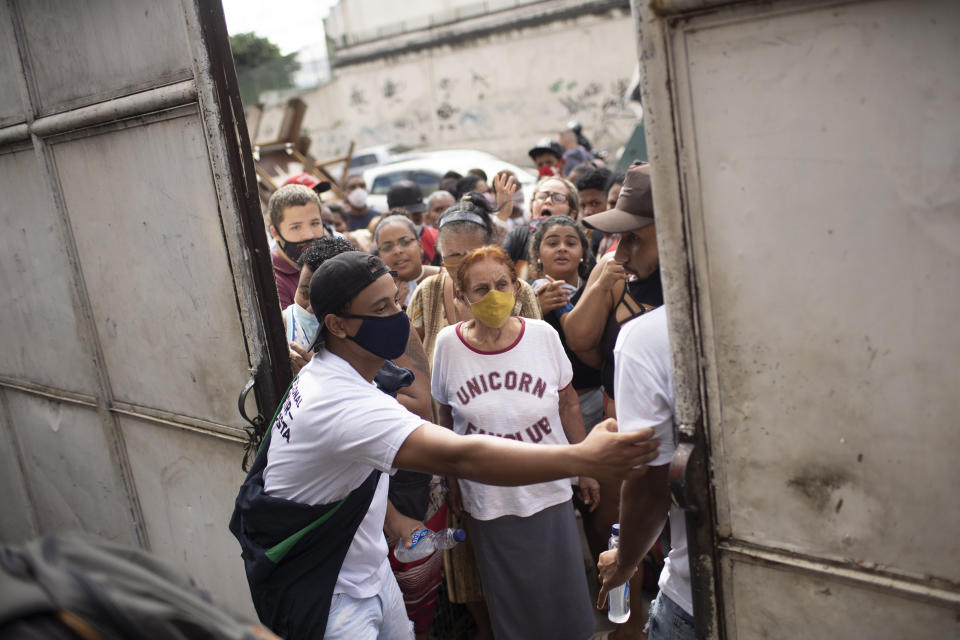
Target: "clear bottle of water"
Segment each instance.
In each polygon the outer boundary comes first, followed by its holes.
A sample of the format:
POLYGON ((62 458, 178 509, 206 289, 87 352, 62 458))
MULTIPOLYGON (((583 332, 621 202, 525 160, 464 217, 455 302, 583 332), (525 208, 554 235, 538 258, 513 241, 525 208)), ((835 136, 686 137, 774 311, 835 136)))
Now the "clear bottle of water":
POLYGON ((406 548, 402 540, 398 542, 394 550, 394 555, 399 562, 411 562, 428 556, 438 549, 450 549, 467 538, 464 530, 448 528, 437 532, 425 528, 414 532, 411 537, 413 547, 406 548))
MULTIPOLYGON (((612 590, 608 594, 608 619, 612 622, 619 624, 626 622, 630 616, 630 603, 629 580, 622 585, 612 590)), ((609 549, 616 549, 619 545, 620 525, 617 523, 612 525, 611 535, 608 546, 609 549)))

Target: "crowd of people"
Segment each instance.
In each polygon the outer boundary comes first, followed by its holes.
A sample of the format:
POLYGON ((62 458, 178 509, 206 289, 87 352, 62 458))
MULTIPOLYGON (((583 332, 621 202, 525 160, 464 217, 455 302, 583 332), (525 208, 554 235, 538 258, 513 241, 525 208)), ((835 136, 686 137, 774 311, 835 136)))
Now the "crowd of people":
POLYGON ((388 212, 370 209, 363 177, 353 175, 343 184, 344 203, 320 199, 329 186, 306 173, 292 178, 269 198, 267 217, 275 276, 295 378, 240 493, 231 527, 243 546, 248 576, 260 619, 282 637, 427 638, 444 576, 449 600, 465 604, 475 620, 475 638, 590 638, 596 632, 577 513, 601 579, 599 607, 611 588, 628 581, 636 594, 660 581, 646 632, 646 612, 635 609, 629 621, 603 637, 656 639, 675 627, 693 638, 692 606, 682 516, 671 511, 666 472, 674 446, 669 354, 648 165, 635 164, 624 175, 611 172, 569 131, 557 141, 539 141, 528 153, 541 176, 527 202, 514 174, 447 173, 439 190, 424 195, 413 181, 397 181, 387 194, 388 212), (466 542, 410 563, 398 561, 392 550, 398 543, 409 547, 415 530, 465 529, 466 542), (671 539, 665 568, 656 562, 667 515, 671 539), (606 551, 612 523, 621 524, 620 549, 606 551))

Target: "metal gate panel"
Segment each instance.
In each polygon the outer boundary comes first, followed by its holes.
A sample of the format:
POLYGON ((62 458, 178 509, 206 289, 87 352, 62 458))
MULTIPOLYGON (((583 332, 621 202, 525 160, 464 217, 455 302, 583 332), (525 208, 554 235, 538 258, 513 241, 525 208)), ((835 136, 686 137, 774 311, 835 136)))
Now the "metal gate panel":
POLYGON ((19 70, 19 62, 13 28, 6 3, 2 3, 0 7, 0 85, 3 89, 0 93, 0 127, 6 126, 10 124, 25 121, 25 110, 21 101, 20 88, 21 82, 19 70))
POLYGON ((694 227, 700 229, 707 260, 699 264, 695 277, 709 290, 710 303, 702 315, 711 329, 709 358, 717 363, 714 394, 721 411, 710 420, 722 438, 715 462, 724 467, 729 519, 719 530, 741 540, 889 569, 908 575, 960 579, 960 510, 953 508, 960 472, 952 457, 960 448, 960 431, 948 427, 960 412, 954 381, 960 356, 960 334, 955 329, 960 251, 960 222, 953 209, 960 200, 960 184, 955 180, 960 158, 960 85, 955 72, 960 4, 942 12, 940 3, 887 3, 796 12, 775 20, 731 21, 691 30, 682 36, 689 72, 689 131, 700 169, 694 227), (927 96, 909 124, 893 95, 927 96), (913 525, 923 522, 925 544, 917 545, 913 525), (808 108, 798 108, 798 96, 806 97, 808 108))
POLYGON ((289 379, 288 357, 258 194, 221 5, 215 0, 7 1, 0 8, 0 68, 5 93, 0 101, 0 282, 4 287, 0 317, 4 349, 0 351, 0 463, 25 506, 11 499, 9 516, 18 522, 0 525, 3 542, 58 529, 81 529, 142 546, 183 567, 222 604, 252 614, 238 551, 226 528, 234 495, 243 475, 240 466, 247 435, 236 407, 240 389, 252 389, 245 408, 270 415, 289 379))
POLYGON ((23 454, 22 465, 28 493, 31 497, 40 531, 71 530, 88 531, 112 540, 128 544, 136 543, 129 511, 123 506, 127 503, 122 480, 112 462, 110 452, 112 444, 107 441, 100 418, 93 407, 77 406, 29 394, 6 390, 5 394, 9 420, 23 454))
POLYGON ((236 407, 236 396, 250 374, 235 363, 247 361, 231 271, 219 217, 209 208, 216 200, 203 131, 195 107, 175 111, 175 117, 85 136, 51 145, 86 280, 102 284, 89 290, 93 313, 115 400, 132 405, 159 409, 224 425, 242 426, 236 407), (156 158, 177 158, 176 162, 157 162, 156 158))
POLYGON ((738 561, 727 566, 730 578, 729 592, 737 608, 750 614, 737 616, 730 636, 742 638, 842 638, 846 640, 903 640, 907 638, 955 638, 957 630, 956 608, 918 598, 897 595, 885 589, 869 587, 817 573, 798 578, 796 571, 759 564, 738 561), (844 634, 835 633, 839 629, 850 630, 844 634))
POLYGON ((76 310, 71 302, 76 296, 69 274, 72 270, 68 255, 60 249, 64 244, 64 231, 42 173, 30 147, 18 151, 0 154, 0 254, 0 335, 4 336, 4 345, 0 352, 0 377, 23 383, 31 383, 91 396, 96 393, 96 381, 89 354, 78 337, 76 310))
POLYGON ((0 540, 26 540, 36 535, 38 528, 23 469, 19 446, 11 423, 6 398, 7 391, 0 389, 0 482, 4 488, 5 516, 0 518, 0 540))
POLYGON ((125 0, 33 0, 17 4, 26 45, 25 56, 38 101, 36 114, 46 115, 190 78, 193 74, 183 8, 178 2, 132 2, 125 0))
POLYGON ((242 456, 242 445, 234 441, 222 441, 180 429, 158 429, 155 425, 132 418, 121 418, 121 423, 133 473, 141 501, 153 507, 144 511, 145 524, 150 532, 152 549, 163 556, 179 558, 198 582, 208 587, 215 586, 221 603, 239 613, 254 616, 237 543, 225 526, 230 518, 237 488, 245 476, 236 461, 242 456))
POLYGON ((960 518, 955 492, 960 476, 953 454, 960 449, 958 377, 960 292, 960 55, 960 4, 883 1, 819 2, 661 3, 636 1, 644 78, 643 95, 665 295, 669 311, 681 441, 698 446, 677 496, 695 508, 687 517, 699 637, 944 637, 956 635, 960 597, 960 518))

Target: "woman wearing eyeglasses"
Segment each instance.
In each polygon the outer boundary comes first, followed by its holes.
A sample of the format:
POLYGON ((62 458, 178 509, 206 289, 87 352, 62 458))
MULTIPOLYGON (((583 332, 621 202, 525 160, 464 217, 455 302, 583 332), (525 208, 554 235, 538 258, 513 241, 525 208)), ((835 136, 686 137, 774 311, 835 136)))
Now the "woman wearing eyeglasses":
POLYGON ((439 267, 422 265, 422 248, 414 223, 404 215, 389 215, 381 220, 375 228, 374 240, 378 248, 378 255, 390 269, 397 272, 396 281, 402 308, 407 308, 419 283, 426 278, 439 273, 439 267))
POLYGON ((541 219, 554 215, 566 215, 576 220, 580 213, 580 203, 578 191, 571 182, 560 176, 544 177, 536 184, 531 199, 531 224, 516 227, 507 234, 502 246, 514 262, 521 281, 527 279, 527 263, 530 239, 534 230, 541 219))
MULTIPOLYGON (((436 339, 431 388, 434 399, 439 403, 439 423, 460 434, 483 433, 529 443, 545 445, 579 442, 586 435, 576 392, 572 384, 573 371, 556 331, 545 321, 524 319, 513 315, 519 283, 511 261, 499 247, 482 247, 465 256, 455 274, 457 299, 471 310, 472 319, 444 328, 436 339)), ((448 477, 448 504, 456 514, 464 514, 477 561, 496 639, 549 638, 559 640, 584 640, 592 634, 594 627, 569 479, 518 487, 502 487, 448 477)), ((592 506, 599 497, 597 480, 582 476, 578 482, 583 501, 592 506)))
MULTIPOLYGON (((438 224, 439 233, 437 243, 442 259, 443 268, 439 274, 424 279, 416 291, 408 310, 411 322, 423 341, 429 362, 433 362, 433 352, 438 334, 444 328, 462 321, 473 319, 471 309, 456 298, 454 292, 454 278, 460 264, 470 252, 490 245, 495 230, 491 218, 491 206, 481 194, 472 193, 464 196, 441 215, 438 224)), ((470 538, 468 533, 468 540, 443 553, 448 597, 451 602, 465 604, 479 627, 475 638, 493 638, 470 538)), ((535 319, 541 318, 539 305, 531 287, 524 282, 519 282, 512 315, 535 319)), ((464 528, 464 521, 448 511, 447 527, 464 528)))

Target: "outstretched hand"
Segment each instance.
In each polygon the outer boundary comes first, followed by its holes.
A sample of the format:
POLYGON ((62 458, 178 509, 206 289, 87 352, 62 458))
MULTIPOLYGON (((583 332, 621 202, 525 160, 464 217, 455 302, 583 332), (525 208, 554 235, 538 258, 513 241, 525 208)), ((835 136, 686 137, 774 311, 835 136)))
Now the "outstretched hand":
POLYGON ((595 478, 602 478, 614 481, 619 480, 628 474, 642 474, 647 469, 643 466, 656 459, 659 441, 653 438, 653 428, 648 428, 626 433, 619 433, 615 419, 607 419, 594 427, 583 441, 576 446, 581 447, 584 468, 579 475, 595 478))

